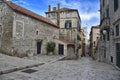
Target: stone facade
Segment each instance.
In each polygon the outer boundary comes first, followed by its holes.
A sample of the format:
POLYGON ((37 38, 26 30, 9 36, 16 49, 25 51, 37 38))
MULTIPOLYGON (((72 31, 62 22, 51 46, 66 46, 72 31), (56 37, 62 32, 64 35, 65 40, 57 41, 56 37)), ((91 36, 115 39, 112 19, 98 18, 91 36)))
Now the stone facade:
POLYGON ((80 54, 81 56, 85 56, 85 36, 84 31, 85 30, 81 29, 80 34, 81 37, 79 38, 81 39, 80 42, 80 54))
POLYGON ((107 0, 100 0, 100 15, 101 19, 100 23, 101 35, 100 44, 101 44, 100 48, 99 52, 100 50, 99 54, 101 54, 101 58, 100 60, 116 65, 119 67, 120 67, 120 55, 119 51, 120 39, 119 40, 120 36, 119 34, 120 32, 120 4, 119 6, 120 0, 111 0, 113 1, 107 0), (106 31, 106 34, 103 34, 103 31, 106 31), (103 47, 105 48, 102 48, 103 47))
MULTIPOLYGON (((58 27, 51 22, 47 19, 30 11, 23 8, 11 2, 7 2, 3 3, 0 3, 1 10, 0 15, 0 30, 2 30, 2 33, 0 33, 1 37, 0 38, 0 46, 1 51, 12 55, 30 55, 34 55, 38 53, 38 46, 41 54, 46 54, 46 46, 47 42, 52 41, 54 41, 54 38, 59 36, 59 32, 58 27), (15 8, 15 7, 19 7, 19 8, 15 8), (20 10, 18 9, 20 8, 20 10), (27 14, 28 13, 30 14, 27 14)), ((55 53, 58 54, 58 45, 56 45, 56 48, 55 53)))
POLYGON ((100 27, 98 26, 93 26, 91 27, 90 38, 90 53, 93 58, 93 59, 97 59, 97 54, 98 56, 97 51, 98 39, 99 39, 100 35, 100 27))
MULTIPOLYGON (((49 4, 48 11, 47 13, 46 11, 46 17, 50 19, 56 24, 60 27, 59 32, 60 36, 59 34, 59 40, 63 41, 63 42, 62 44, 66 47, 63 47, 68 49, 68 47, 72 48, 69 46, 66 46, 68 45, 72 43, 73 44, 75 45, 73 47, 72 45, 73 50, 76 50, 71 52, 74 52, 70 54, 73 55, 74 55, 78 56, 76 55, 80 56, 79 50, 78 48, 80 44, 79 45, 79 40, 77 40, 77 36, 80 36, 81 22, 81 20, 77 9, 61 8, 60 9, 60 5, 59 3, 57 8, 55 7, 54 6, 52 11, 51 12, 51 7, 49 4), (67 45, 65 44, 67 43, 67 45)), ((70 56, 69 50, 66 51, 69 56, 70 56)))

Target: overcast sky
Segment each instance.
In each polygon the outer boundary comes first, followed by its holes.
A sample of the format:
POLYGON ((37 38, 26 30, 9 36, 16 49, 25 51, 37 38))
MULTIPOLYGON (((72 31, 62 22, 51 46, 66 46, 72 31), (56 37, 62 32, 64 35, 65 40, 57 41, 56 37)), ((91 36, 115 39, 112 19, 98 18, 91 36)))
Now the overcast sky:
POLYGON ((88 31, 90 31, 91 26, 95 25, 99 25, 99 21, 100 17, 99 12, 99 0, 19 0, 19 2, 16 1, 18 0, 13 0, 14 2, 34 12, 43 16, 45 16, 45 12, 48 11, 48 5, 51 5, 53 7, 57 7, 57 4, 60 3, 61 8, 65 7, 74 9, 78 9, 82 22, 82 27, 88 26, 86 27, 88 27, 88 31))

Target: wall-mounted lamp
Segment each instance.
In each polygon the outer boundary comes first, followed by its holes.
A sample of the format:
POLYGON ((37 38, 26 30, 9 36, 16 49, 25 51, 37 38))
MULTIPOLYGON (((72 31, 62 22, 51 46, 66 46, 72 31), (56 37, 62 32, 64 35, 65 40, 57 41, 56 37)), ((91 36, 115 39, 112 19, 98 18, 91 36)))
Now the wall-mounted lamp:
POLYGON ((105 35, 108 33, 106 32, 108 31, 104 30, 101 32, 105 35))

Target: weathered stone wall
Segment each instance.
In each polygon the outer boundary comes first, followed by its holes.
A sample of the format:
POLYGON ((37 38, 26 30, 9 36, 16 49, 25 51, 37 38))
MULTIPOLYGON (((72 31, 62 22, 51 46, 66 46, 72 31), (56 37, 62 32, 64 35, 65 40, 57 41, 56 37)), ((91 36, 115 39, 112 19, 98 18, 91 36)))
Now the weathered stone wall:
POLYGON ((2 33, 1 31, 0 34, 0 51, 6 53, 6 54, 11 53, 12 41, 12 32, 13 18, 13 10, 11 10, 11 8, 7 6, 7 3, 6 5, 3 1, 1 4, 0 2, 0 24, 2 33))
MULTIPOLYGON (((38 41, 42 41, 41 50, 41 54, 46 54, 46 43, 50 41, 54 41, 54 37, 58 37, 59 33, 58 29, 48 24, 35 19, 26 15, 20 14, 22 13, 14 12, 7 4, 3 3, 0 3, 0 32, 1 30, 0 35, 0 51, 5 53, 7 54, 19 56, 26 56, 28 54, 36 54, 37 52, 37 43, 38 41)), ((56 45, 56 49, 55 52, 57 55, 58 51, 58 45, 56 45)))
MULTIPOLYGON (((108 18, 110 19, 108 19, 102 23, 101 28, 106 27, 105 24, 106 26, 106 21, 109 21, 108 28, 109 26, 109 33, 110 39, 108 42, 106 38, 105 44, 103 44, 106 48, 106 53, 105 51, 106 55, 106 58, 104 58, 104 56, 103 55, 102 59, 106 59, 105 61, 109 63, 115 64, 116 66, 116 43, 120 43, 120 40, 117 38, 120 38, 120 36, 116 36, 115 34, 116 32, 115 28, 117 27, 115 26, 119 24, 119 29, 120 27, 120 5, 119 7, 120 0, 118 0, 118 8, 115 12, 114 9, 114 0, 113 1, 107 0, 103 0, 106 1, 105 2, 105 4, 103 8, 103 4, 102 0, 101 0, 100 4, 101 3, 101 11, 100 9, 101 13, 101 20, 106 17, 107 17, 106 14, 106 9, 109 9, 109 17, 108 18), (113 57, 113 62, 111 61, 111 57, 113 57)), ((101 49, 100 54, 102 51, 101 49)), ((106 37, 108 36, 106 35, 105 35, 106 37)))
MULTIPOLYGON (((46 54, 46 43, 50 41, 54 41, 53 37, 54 39, 54 37, 58 37, 59 33, 58 29, 53 27, 53 26, 50 25, 42 22, 35 19, 21 14, 16 12, 15 14, 14 12, 14 22, 13 31, 14 29, 13 37, 14 51, 18 51, 17 52, 22 54, 23 53, 29 54, 28 52, 30 52, 30 54, 35 54, 37 53, 37 41, 41 41, 42 39, 41 52, 42 54, 46 54), (21 32, 16 30, 18 29, 16 28, 20 28, 18 27, 17 26, 18 23, 16 22, 19 22, 24 25, 20 25, 24 27, 22 29, 21 27, 21 32)), ((57 46, 56 44, 56 48, 57 50, 57 46)), ((57 55, 57 51, 56 49, 56 53, 57 55)))
MULTIPOLYGON (((67 11, 65 12, 61 12, 60 17, 60 28, 65 28, 65 23, 67 20, 71 20, 72 26, 71 24, 72 28, 77 28, 78 27, 78 22, 77 24, 78 20, 80 22, 79 17, 76 11, 69 12, 69 13, 68 17, 67 14, 68 12, 67 11)), ((79 23, 80 24, 82 23, 79 23)), ((79 27, 80 27, 81 26, 79 26, 79 27)))

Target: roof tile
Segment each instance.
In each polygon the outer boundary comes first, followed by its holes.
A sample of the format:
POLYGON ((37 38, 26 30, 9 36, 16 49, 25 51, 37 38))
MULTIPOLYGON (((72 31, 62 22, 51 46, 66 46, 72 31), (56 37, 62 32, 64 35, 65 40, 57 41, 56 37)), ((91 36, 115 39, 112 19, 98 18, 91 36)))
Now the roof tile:
POLYGON ((35 13, 22 7, 15 4, 10 1, 5 2, 15 11, 16 11, 29 16, 39 20, 46 23, 51 25, 55 27, 56 28, 60 28, 56 25, 50 20, 46 18, 35 13))

